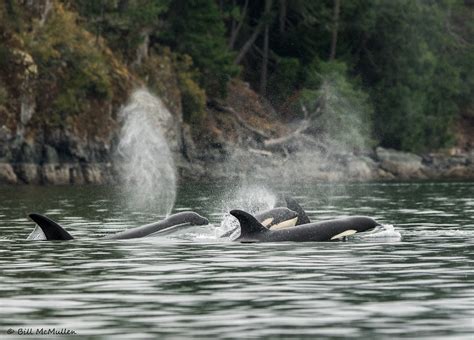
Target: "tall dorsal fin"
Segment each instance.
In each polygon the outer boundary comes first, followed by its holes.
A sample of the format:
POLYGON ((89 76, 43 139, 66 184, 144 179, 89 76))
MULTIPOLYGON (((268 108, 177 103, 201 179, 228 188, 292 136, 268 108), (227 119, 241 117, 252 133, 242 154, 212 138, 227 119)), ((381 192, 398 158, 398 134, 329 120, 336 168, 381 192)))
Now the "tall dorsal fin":
POLYGON ((311 223, 310 219, 309 218, 304 210, 296 201, 296 200, 289 196, 284 196, 288 208, 298 213, 298 219, 296 223, 296 225, 306 224, 311 223))
POLYGON ((241 233, 240 238, 244 237, 248 237, 258 233, 267 232, 269 230, 263 226, 257 219, 248 213, 244 211, 240 210, 233 210, 229 213, 238 219, 241 227, 241 233))
POLYGON ((42 230, 45 235, 47 240, 72 240, 73 238, 64 228, 54 221, 45 216, 35 213, 28 215, 42 230))

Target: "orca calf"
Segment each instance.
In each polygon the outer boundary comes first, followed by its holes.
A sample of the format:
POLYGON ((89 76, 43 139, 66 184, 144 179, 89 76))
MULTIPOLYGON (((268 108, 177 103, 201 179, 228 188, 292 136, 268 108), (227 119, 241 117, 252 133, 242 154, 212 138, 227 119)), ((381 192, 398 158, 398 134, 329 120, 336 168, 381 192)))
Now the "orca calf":
POLYGON ((294 211, 298 214, 298 218, 295 225, 299 225, 311 223, 310 219, 309 218, 304 210, 296 201, 296 200, 291 197, 287 196, 284 196, 285 201, 288 209, 294 211))
MULTIPOLYGON (((299 217, 297 212, 284 207, 278 207, 255 215, 255 217, 260 224, 269 229, 275 230, 285 228, 292 226, 296 224, 299 217)), ((226 232, 219 237, 221 238, 226 238, 231 236, 239 227, 236 227, 226 232)))
MULTIPOLYGON (((129 239, 145 237, 161 231, 167 231, 176 228, 189 225, 204 225, 209 224, 209 220, 194 212, 179 212, 181 213, 174 214, 161 221, 152 223, 120 232, 116 234, 106 236, 102 238, 114 240, 119 239, 129 239)), ((39 227, 44 235, 41 239, 52 240, 72 240, 73 238, 62 226, 45 216, 39 214, 32 213, 29 216, 39 227)), ((27 239, 38 239, 32 236, 38 227, 37 226, 31 235, 27 239)))
POLYGON ((297 242, 326 241, 336 240, 359 232, 363 232, 374 228, 381 225, 371 218, 362 216, 358 216, 303 224, 276 230, 269 229, 264 226, 253 216, 242 210, 233 210, 229 213, 237 218, 241 227, 241 234, 235 241, 246 243, 261 242, 272 242, 293 241, 297 242))

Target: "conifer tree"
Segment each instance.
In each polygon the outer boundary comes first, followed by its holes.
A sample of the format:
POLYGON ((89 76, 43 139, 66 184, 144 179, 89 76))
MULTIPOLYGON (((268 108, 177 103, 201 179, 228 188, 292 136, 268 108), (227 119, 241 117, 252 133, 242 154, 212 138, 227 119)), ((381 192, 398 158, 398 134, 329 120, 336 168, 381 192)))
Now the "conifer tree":
POLYGON ((233 57, 227 46, 227 42, 225 36, 225 27, 218 6, 214 0, 177 0, 172 2, 168 17, 170 26, 165 39, 168 44, 175 48, 178 52, 190 55, 194 62, 201 72, 199 81, 210 95, 224 95, 226 91, 226 84, 233 77, 237 75, 239 70, 237 66, 233 65, 233 57))

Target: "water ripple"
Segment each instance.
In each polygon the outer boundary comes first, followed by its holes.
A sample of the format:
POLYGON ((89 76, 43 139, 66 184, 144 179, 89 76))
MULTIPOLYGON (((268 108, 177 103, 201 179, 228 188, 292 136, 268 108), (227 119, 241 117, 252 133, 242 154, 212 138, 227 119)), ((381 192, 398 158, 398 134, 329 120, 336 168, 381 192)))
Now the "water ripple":
MULTIPOLYGON (((216 241, 214 228, 206 234, 202 229, 193 231, 202 240, 169 237, 128 241, 96 240, 99 236, 148 222, 157 216, 147 213, 129 214, 114 203, 113 197, 99 188, 21 188, 12 192, 7 188, 0 188, 0 197, 10 197, 0 205, 0 332, 3 340, 7 328, 65 328, 74 330, 82 336, 111 337, 118 339, 161 337, 181 338, 324 337, 339 338, 359 336, 369 338, 442 338, 471 339, 474 329, 474 220, 465 207, 473 205, 473 184, 416 183, 412 185, 382 184, 349 185, 339 190, 340 194, 331 198, 324 197, 325 186, 283 188, 284 193, 294 189, 313 220, 362 212, 394 226, 402 234, 402 240, 371 240, 355 238, 347 242, 325 243, 300 243, 240 244, 216 241), (50 213, 65 225, 77 239, 71 242, 32 242, 24 240, 34 226, 24 216, 32 210, 50 213)), ((193 192, 179 192, 176 211, 192 208, 209 217, 219 227, 224 211, 220 210, 215 186, 196 185, 193 192)))

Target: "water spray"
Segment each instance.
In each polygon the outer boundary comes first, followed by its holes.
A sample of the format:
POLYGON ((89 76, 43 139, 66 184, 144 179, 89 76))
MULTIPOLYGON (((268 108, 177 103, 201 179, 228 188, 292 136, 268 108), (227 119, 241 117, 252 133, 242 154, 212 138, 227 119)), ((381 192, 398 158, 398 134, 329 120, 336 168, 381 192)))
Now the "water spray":
POLYGON ((133 92, 128 103, 120 112, 120 117, 123 121, 117 151, 116 163, 121 182, 121 193, 131 209, 152 210, 160 215, 168 215, 171 211, 175 202, 177 181, 175 167, 172 155, 163 130, 163 122, 168 121, 172 116, 160 99, 154 96, 144 88, 133 92))

